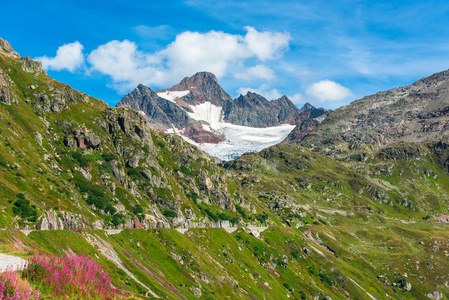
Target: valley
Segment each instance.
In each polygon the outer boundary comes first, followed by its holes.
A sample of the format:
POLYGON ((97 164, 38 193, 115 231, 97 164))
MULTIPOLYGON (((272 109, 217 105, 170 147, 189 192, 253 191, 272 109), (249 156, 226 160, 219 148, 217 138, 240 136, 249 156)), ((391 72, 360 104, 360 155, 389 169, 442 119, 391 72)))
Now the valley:
MULTIPOLYGON (((429 77, 409 86, 367 97, 331 112, 308 105, 299 110, 287 97, 270 101, 252 92, 233 100, 222 90, 213 74, 204 72, 188 77, 170 89, 154 91, 141 84, 114 107, 49 77, 38 62, 14 52, 8 42, 0 51, 0 253, 31 261, 38 255, 73 259, 105 271, 109 278, 101 277, 108 287, 99 299, 343 299, 441 299, 449 294, 449 167, 449 146, 445 124, 448 101, 446 71, 429 77)), ((33 293, 51 299, 57 293, 37 275, 33 277, 26 270, 17 272, 33 293)), ((81 291, 66 286, 64 291, 74 297, 81 291)))

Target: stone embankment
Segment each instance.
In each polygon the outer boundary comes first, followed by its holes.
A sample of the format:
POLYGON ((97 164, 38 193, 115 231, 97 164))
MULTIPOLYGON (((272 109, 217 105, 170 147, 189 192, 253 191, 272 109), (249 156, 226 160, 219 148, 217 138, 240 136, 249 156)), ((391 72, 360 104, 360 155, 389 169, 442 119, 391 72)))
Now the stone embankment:
MULTIPOLYGON (((267 229, 269 227, 262 227, 254 226, 248 225, 250 226, 242 227, 242 228, 250 234, 257 238, 261 237, 260 236, 260 233, 267 229)), ((229 226, 227 227, 201 227, 203 228, 207 228, 214 229, 221 228, 228 232, 228 233, 232 233, 240 227, 233 227, 229 226)), ((104 230, 108 235, 112 235, 121 233, 123 229, 104 229, 104 230)), ((175 230, 181 233, 181 234, 185 234, 190 228, 169 228, 175 230)), ((19 230, 27 236, 32 232, 35 230, 19 230)))

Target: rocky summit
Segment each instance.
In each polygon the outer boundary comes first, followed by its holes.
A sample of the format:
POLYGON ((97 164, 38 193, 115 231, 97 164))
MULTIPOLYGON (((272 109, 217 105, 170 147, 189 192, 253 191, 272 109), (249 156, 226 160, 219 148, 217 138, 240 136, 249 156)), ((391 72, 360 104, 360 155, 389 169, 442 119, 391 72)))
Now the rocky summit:
POLYGON ((153 91, 141 84, 121 101, 121 107, 114 107, 49 77, 40 63, 16 54, 10 44, 0 39, 0 267, 14 263, 6 272, 0 271, 0 300, 17 294, 16 299, 217 299, 445 299, 449 294, 449 144, 446 137, 446 126, 429 126, 446 118, 446 71, 419 81, 412 86, 370 96, 333 112, 322 122, 328 111, 313 108, 309 103, 299 110, 285 96, 271 102, 252 92, 233 100, 221 89, 211 73, 199 73, 169 90, 153 91), (222 163, 186 140, 188 129, 207 140, 214 145, 214 138, 241 144, 241 152, 252 144, 244 135, 265 139, 273 133, 285 141, 222 163), (30 263, 21 271, 14 271, 24 259, 30 263), (261 114, 270 127, 264 129, 261 114), (164 132, 170 129, 184 137, 164 132))
POLYGON ((248 151, 259 151, 265 148, 283 141, 287 143, 295 143, 299 141, 320 123, 329 112, 323 109, 317 109, 307 103, 301 110, 285 96, 271 102, 256 93, 249 92, 233 100, 221 87, 213 74, 206 72, 201 72, 190 77, 186 77, 178 84, 168 89, 153 91, 147 87, 140 85, 118 103, 117 107, 129 106, 141 110, 152 128, 166 132, 175 133, 198 146, 210 154, 223 160, 233 159, 248 151))

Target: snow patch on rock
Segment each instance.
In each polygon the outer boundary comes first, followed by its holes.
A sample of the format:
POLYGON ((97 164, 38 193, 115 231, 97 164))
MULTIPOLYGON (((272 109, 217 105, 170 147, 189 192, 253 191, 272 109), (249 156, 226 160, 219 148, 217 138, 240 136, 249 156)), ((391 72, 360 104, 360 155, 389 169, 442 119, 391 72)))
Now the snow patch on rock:
POLYGON ((184 91, 167 91, 159 93, 156 94, 161 98, 165 99, 174 103, 176 98, 180 98, 190 93, 189 89, 184 91))

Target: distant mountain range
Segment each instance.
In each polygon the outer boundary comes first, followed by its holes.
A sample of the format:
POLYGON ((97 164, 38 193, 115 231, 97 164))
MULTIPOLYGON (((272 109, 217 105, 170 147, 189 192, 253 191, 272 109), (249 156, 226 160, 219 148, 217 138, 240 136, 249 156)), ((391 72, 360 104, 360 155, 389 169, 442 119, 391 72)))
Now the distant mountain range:
POLYGON ((230 160, 250 151, 258 151, 284 141, 288 143, 297 143, 320 123, 329 112, 323 108, 318 109, 307 103, 300 109, 286 96, 270 101, 260 95, 250 92, 233 100, 221 87, 213 74, 206 72, 200 72, 190 77, 186 77, 178 84, 168 89, 154 91, 144 85, 140 85, 134 90, 119 101, 116 107, 133 107, 145 113, 145 117, 152 128, 162 131, 177 134, 210 154, 223 160, 230 160))

